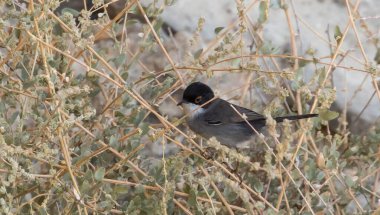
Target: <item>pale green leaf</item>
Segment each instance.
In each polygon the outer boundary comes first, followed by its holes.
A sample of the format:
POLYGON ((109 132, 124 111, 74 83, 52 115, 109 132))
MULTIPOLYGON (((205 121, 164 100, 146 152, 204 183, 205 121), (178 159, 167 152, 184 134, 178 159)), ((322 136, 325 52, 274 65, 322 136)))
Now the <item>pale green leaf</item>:
POLYGON ((104 177, 105 173, 105 169, 104 167, 101 167, 95 172, 94 176, 97 181, 102 181, 104 177))

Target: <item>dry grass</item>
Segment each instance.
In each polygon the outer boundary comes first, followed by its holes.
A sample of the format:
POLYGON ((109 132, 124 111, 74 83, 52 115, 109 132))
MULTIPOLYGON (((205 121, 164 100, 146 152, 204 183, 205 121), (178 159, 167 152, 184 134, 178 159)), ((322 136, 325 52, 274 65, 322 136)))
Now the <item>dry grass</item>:
MULTIPOLYGON (((59 1, 39 1, 20 3, 16 1, 2 2, 0 41, 1 52, 0 67, 0 180, 0 212, 10 214, 38 213, 61 214, 90 214, 97 213, 126 214, 325 214, 377 213, 379 197, 378 145, 380 140, 380 129, 374 126, 363 136, 352 135, 348 128, 345 109, 339 118, 339 125, 333 130, 327 122, 336 117, 336 113, 329 110, 336 97, 331 75, 335 68, 366 73, 373 83, 375 99, 380 99, 380 94, 375 73, 358 36, 357 41, 366 68, 348 68, 341 64, 342 59, 353 56, 341 47, 350 29, 358 35, 354 21, 360 17, 357 12, 360 1, 353 5, 345 0, 349 21, 341 32, 336 32, 336 41, 331 41, 332 52, 328 63, 322 57, 297 52, 296 27, 292 25, 292 11, 280 0, 283 11, 287 19, 290 36, 291 54, 279 54, 262 39, 262 30, 267 18, 269 1, 237 2, 237 20, 225 28, 216 29, 215 38, 201 50, 199 43, 204 20, 200 19, 196 31, 190 40, 178 45, 180 36, 166 35, 160 30, 162 22, 156 18, 165 9, 165 5, 142 7, 138 0, 128 1, 112 20, 105 16, 97 20, 90 20, 86 11, 82 11, 78 26, 73 16, 68 13, 59 16, 53 13, 59 1), (220 145, 214 139, 205 144, 181 126, 184 118, 172 113, 163 114, 163 106, 168 105, 177 111, 175 91, 196 79, 224 80, 233 78, 237 72, 246 82, 218 95, 229 98, 234 94, 233 100, 254 108, 260 107, 259 101, 248 99, 253 92, 259 91, 256 98, 269 98, 262 111, 267 114, 320 113, 321 117, 302 121, 296 125, 285 122, 280 132, 270 123, 267 138, 258 133, 255 145, 247 150, 235 150, 220 145), (312 65, 317 69, 308 84, 303 81, 302 67, 312 65), (258 20, 252 20, 245 14, 260 3, 258 20), (141 14, 143 23, 129 20, 128 14, 141 14), (253 50, 247 48, 247 36, 255 42, 253 50), (145 153, 152 146, 159 158, 145 153), (214 151, 210 160, 206 144, 214 151)), ((314 30, 298 16, 296 21, 307 26, 319 37, 323 38, 321 33, 314 30)), ((105 6, 100 4, 98 8, 87 8, 90 12, 105 6)))

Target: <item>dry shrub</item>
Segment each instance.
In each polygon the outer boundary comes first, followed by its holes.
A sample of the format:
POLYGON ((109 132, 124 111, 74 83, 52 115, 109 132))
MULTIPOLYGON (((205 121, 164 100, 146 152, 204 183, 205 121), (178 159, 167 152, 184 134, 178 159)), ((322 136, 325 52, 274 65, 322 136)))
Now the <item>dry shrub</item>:
MULTIPOLYGON (((311 50, 298 56, 278 53, 278 48, 259 38, 267 17, 268 1, 259 2, 259 19, 252 24, 245 19, 246 4, 237 1, 237 13, 239 18, 233 26, 215 29, 215 39, 204 48, 200 48, 200 33, 206 20, 200 19, 196 30, 189 40, 179 33, 174 36, 162 31, 164 24, 158 17, 166 5, 151 4, 142 8, 137 1, 127 1, 111 19, 105 14, 97 20, 91 20, 91 12, 105 6, 98 0, 93 7, 78 11, 66 8, 60 16, 53 13, 59 5, 59 1, 31 1, 27 3, 16 1, 3 1, 1 18, 0 105, 0 209, 1 213, 80 214, 98 213, 127 214, 273 214, 281 213, 328 214, 363 213, 376 210, 378 203, 378 146, 380 139, 380 130, 375 127, 362 136, 350 135, 344 113, 340 116, 337 128, 332 130, 327 122, 337 117, 337 113, 329 110, 335 99, 335 91, 331 83, 332 66, 321 64, 311 50), (192 81, 200 79, 215 80, 222 83, 233 83, 229 91, 219 92, 220 96, 239 101, 249 108, 261 109, 269 116, 306 112, 319 112, 321 117, 296 123, 284 122, 280 131, 269 122, 267 136, 258 135, 254 144, 248 150, 237 150, 222 146, 214 140, 202 143, 183 126, 179 108, 175 106, 178 96, 175 92, 192 81), (312 64, 317 68, 309 82, 303 81, 302 67, 312 64), (282 69, 262 66, 263 59, 283 65, 282 69), (255 43, 250 47, 245 37, 254 38, 255 43), (232 81, 238 76, 244 78, 244 84, 232 81), (258 98, 268 98, 265 104, 258 98)), ((286 5, 280 5, 285 13, 289 11, 286 5)), ((338 36, 336 42, 343 42, 338 36)))

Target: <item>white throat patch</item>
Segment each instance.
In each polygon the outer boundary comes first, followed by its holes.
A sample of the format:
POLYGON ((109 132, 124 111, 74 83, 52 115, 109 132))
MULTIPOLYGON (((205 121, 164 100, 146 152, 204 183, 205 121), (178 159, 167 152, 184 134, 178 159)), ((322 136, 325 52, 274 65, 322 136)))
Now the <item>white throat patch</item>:
POLYGON ((205 109, 201 107, 198 105, 197 105, 190 103, 183 103, 182 106, 186 114, 188 114, 189 119, 190 118, 193 118, 197 116, 205 111, 205 109))

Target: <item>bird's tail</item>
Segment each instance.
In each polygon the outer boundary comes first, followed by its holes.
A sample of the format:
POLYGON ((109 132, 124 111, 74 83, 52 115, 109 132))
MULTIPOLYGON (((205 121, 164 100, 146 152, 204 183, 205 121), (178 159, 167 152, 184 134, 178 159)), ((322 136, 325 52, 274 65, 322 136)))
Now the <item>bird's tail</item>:
POLYGON ((306 115, 302 115, 286 116, 277 117, 273 118, 277 121, 275 122, 283 122, 285 119, 290 120, 297 120, 306 118, 310 118, 318 116, 318 114, 304 114, 306 115))

